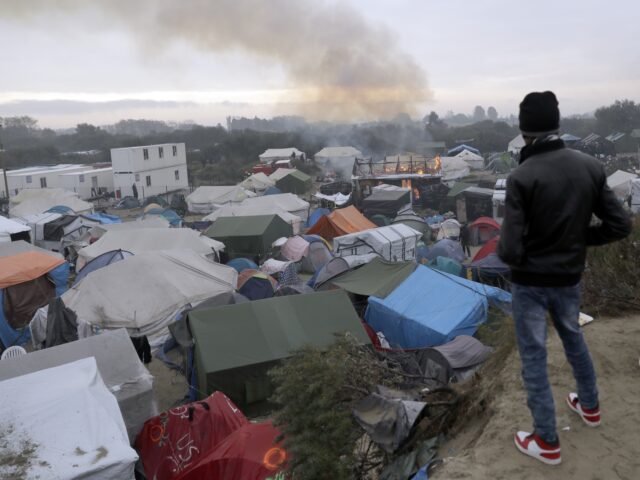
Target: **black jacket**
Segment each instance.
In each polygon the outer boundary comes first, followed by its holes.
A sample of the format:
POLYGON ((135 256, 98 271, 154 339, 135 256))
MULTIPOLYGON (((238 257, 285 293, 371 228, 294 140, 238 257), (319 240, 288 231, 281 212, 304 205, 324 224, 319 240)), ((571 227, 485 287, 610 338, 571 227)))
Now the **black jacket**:
POLYGON ((511 267, 513 282, 533 286, 568 286, 577 284, 584 269, 587 245, 600 245, 627 237, 631 230, 631 220, 607 184, 604 169, 599 161, 583 153, 565 147, 563 140, 557 139, 531 145, 523 149, 521 164, 508 176, 505 206, 505 216, 501 230, 501 236, 497 251, 500 258, 511 267), (598 226, 591 226, 592 213, 602 221, 598 226))

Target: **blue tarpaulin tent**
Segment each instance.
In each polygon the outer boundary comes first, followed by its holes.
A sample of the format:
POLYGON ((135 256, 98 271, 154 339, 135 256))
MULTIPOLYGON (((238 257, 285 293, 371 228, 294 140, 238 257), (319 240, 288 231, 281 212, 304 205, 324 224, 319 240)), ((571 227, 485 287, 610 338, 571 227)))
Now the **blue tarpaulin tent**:
POLYGON ((104 213, 95 213, 91 214, 84 214, 83 216, 92 220, 98 221, 102 224, 111 224, 122 223, 121 218, 115 215, 111 215, 104 213))
POLYGON ((253 269, 257 270, 258 266, 251 260, 247 258, 242 257, 238 257, 231 260, 226 265, 233 268, 239 273, 247 269, 253 269))
POLYGON ((77 273, 73 286, 77 285, 80 281, 90 273, 113 263, 123 260, 128 257, 134 255, 131 252, 123 250, 112 250, 104 253, 91 260, 87 263, 77 273))
POLYGON ((274 195, 281 194, 282 192, 280 189, 274 186, 270 186, 272 187, 268 187, 264 192, 263 195, 274 195))
POLYGON ((307 221, 307 225, 306 226, 310 228, 314 226, 320 218, 331 213, 332 212, 328 209, 324 208, 319 208, 312 212, 307 221))
POLYGON ((393 348, 423 348, 441 345, 460 335, 473 335, 480 324, 486 321, 489 302, 501 307, 511 302, 511 295, 503 290, 474 282, 420 265, 417 269, 390 294, 385 298, 369 297, 365 320, 376 331, 381 331, 393 348))

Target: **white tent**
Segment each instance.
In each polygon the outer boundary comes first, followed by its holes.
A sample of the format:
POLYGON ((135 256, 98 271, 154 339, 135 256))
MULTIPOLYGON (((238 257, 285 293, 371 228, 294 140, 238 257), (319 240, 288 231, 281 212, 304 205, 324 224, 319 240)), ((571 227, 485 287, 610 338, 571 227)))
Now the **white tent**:
POLYGON ((473 170, 482 170, 484 167, 484 159, 482 156, 465 149, 454 157, 459 158, 464 160, 469 166, 473 170))
POLYGON ((520 134, 510 141, 508 145, 507 151, 512 154, 518 154, 523 147, 525 146, 525 142, 523 136, 520 134))
MULTIPOLYGON (((33 352, 26 355, 0 362, 0 381, 38 371, 89 357, 95 357, 100 374, 106 386, 115 396, 123 416, 131 445, 135 442, 136 437, 147 419, 158 414, 158 410, 153 390, 153 378, 139 358, 126 330, 119 329, 89 338, 79 340, 33 352)), ((32 335, 34 342, 41 343, 46 337, 46 316, 45 323, 38 329, 31 328, 32 333, 41 333, 40 337, 32 335)))
POLYGON ((341 257, 374 253, 389 261, 399 261, 414 260, 416 256, 416 245, 423 234, 402 223, 371 229, 342 236, 333 239, 334 254, 341 257))
POLYGON ((106 387, 100 375, 95 359, 90 357, 73 362, 23 375, 0 382, 0 423, 2 432, 8 434, 8 441, 0 443, 0 459, 19 454, 27 460, 22 466, 6 462, 0 464, 0 478, 53 479, 132 480, 134 476, 134 467, 139 455, 130 447, 124 422, 115 397, 106 387))
POLYGON ((352 168, 355 159, 362 156, 362 152, 351 146, 341 146, 337 147, 325 147, 314 155, 314 159, 316 163, 323 164, 330 162, 335 167, 347 167, 352 168))
POLYGON ((13 220, 7 218, 0 215, 0 242, 8 242, 12 241, 12 235, 18 234, 24 232, 30 232, 30 227, 20 222, 13 220))
POLYGON ((618 170, 607 178, 607 182, 608 186, 612 189, 617 197, 624 200, 628 197, 631 192, 631 181, 639 177, 638 175, 621 170, 618 170))
POLYGON ((276 206, 296 216, 300 217, 303 221, 307 221, 309 210, 309 203, 303 200, 295 194, 285 193, 245 199, 241 205, 251 207, 270 206, 276 206))
POLYGON ((438 230, 437 236, 437 240, 445 239, 447 238, 454 239, 458 239, 460 235, 461 225, 457 220, 453 219, 447 219, 442 222, 438 230))
POLYGON ((631 181, 631 209, 633 213, 640 213, 640 179, 636 179, 631 181))
POLYGON ((115 250, 125 250, 136 255, 146 252, 162 250, 187 250, 202 254, 211 254, 215 251, 216 253, 224 249, 224 244, 201 234, 195 230, 184 228, 175 229, 169 228, 145 228, 143 229, 107 231, 99 240, 79 251, 76 269, 80 270, 86 263, 104 253, 115 250))
POLYGON ((239 184, 244 188, 256 192, 256 193, 261 192, 272 186, 275 186, 275 181, 269 178, 266 174, 262 172, 254 173, 239 184))
POLYGON ((456 157, 441 157, 441 165, 442 181, 447 182, 451 182, 460 179, 469 175, 470 171, 469 165, 463 159, 456 157))
POLYGON ((260 163, 269 163, 273 161, 291 159, 294 154, 297 159, 304 155, 306 157, 305 153, 293 147, 286 147, 288 148, 268 149, 259 155, 260 163))
MULTIPOLYGON (((299 235, 303 222, 300 217, 286 211, 277 205, 266 203, 252 202, 252 205, 236 204, 223 206, 214 212, 203 218, 203 220, 215 222, 219 218, 223 217, 244 216, 249 216, 275 214, 282 218, 283 220, 292 225, 293 233, 299 235)), ((267 197, 259 197, 262 198, 269 198, 267 197)))
POLYGON ((27 189, 20 191, 18 195, 10 198, 10 217, 24 217, 29 215, 40 214, 55 206, 61 205, 71 208, 76 214, 85 213, 91 213, 93 210, 93 205, 80 199, 76 193, 57 188, 50 189, 27 189))
POLYGON ((296 171, 298 169, 292 168, 278 168, 276 171, 269 175, 269 179, 274 182, 274 183, 283 178, 289 174, 296 171))
POLYGON ((216 263, 193 251, 181 250, 172 250, 142 253, 94 271, 62 295, 65 305, 78 315, 78 331, 80 338, 89 336, 97 329, 127 328, 129 336, 153 335, 159 333, 176 318, 177 314, 187 305, 194 305, 216 294, 234 291, 237 281, 237 273, 235 269, 216 263))
POLYGON ((195 189, 186 199, 189 211, 194 213, 207 214, 212 212, 220 206, 229 203, 237 203, 242 201, 248 197, 254 195, 238 185, 232 186, 202 186, 195 189))

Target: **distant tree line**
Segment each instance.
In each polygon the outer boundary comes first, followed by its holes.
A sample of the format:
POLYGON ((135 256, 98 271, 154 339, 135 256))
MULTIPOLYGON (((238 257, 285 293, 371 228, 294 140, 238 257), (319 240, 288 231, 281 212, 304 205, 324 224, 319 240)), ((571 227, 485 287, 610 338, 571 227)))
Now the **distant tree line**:
MULTIPOLYGON (((44 164, 109 162, 111 148, 162 143, 184 142, 187 146, 187 159, 192 184, 224 184, 240 180, 258 159, 259 154, 269 148, 296 147, 306 153, 309 158, 325 146, 349 145, 376 159, 402 152, 429 154, 429 141, 443 141, 450 148, 462 143, 467 143, 486 153, 505 151, 509 141, 519 133, 517 126, 498 119, 498 113, 492 106, 485 111, 481 106, 474 109, 474 117, 483 119, 460 126, 453 126, 432 111, 421 121, 414 121, 406 114, 399 115, 392 121, 357 125, 301 122, 299 127, 284 131, 260 131, 248 128, 234 128, 230 131, 220 125, 207 127, 191 123, 177 124, 151 120, 123 120, 111 126, 101 127, 85 123, 78 124, 74 130, 58 132, 48 128, 40 128, 36 119, 29 117, 14 117, 0 118, 2 128, 0 140, 4 145, 7 168, 12 169, 44 164)), ((640 105, 630 100, 622 100, 596 110, 594 118, 563 118, 561 130, 582 137, 594 132, 604 136, 618 130, 628 135, 634 128, 640 128, 640 105)), ((296 123, 300 117, 281 117, 296 123)))

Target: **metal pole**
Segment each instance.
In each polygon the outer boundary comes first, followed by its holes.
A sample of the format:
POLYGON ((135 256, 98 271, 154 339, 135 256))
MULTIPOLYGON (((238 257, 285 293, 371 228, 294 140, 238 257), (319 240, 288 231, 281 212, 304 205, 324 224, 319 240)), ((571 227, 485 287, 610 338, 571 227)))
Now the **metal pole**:
POLYGON ((3 172, 4 181, 5 189, 5 194, 8 200, 9 196, 9 191, 8 186, 7 173, 5 161, 4 151, 2 143, 2 125, 0 122, 0 159, 2 160, 0 165, 1 165, 3 172))

